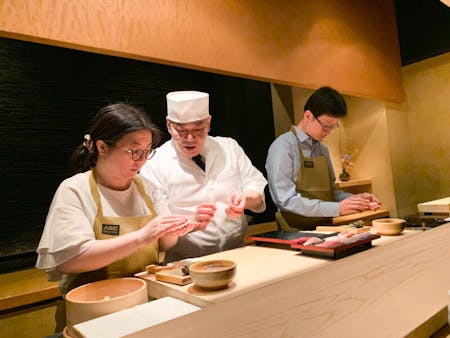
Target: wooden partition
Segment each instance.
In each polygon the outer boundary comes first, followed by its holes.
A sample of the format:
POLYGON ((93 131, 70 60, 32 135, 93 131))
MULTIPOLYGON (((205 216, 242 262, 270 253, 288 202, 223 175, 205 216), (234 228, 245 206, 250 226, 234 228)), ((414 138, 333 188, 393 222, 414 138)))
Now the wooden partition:
POLYGON ((391 0, 370 1, 364 0, 317 0, 271 0, 221 1, 199 0, 106 0, 102 1, 80 0, 43 0, 39 1, 19 0, 2 0, 0 4, 0 35, 20 39, 154 62, 186 67, 307 88, 315 88, 322 85, 330 85, 346 94, 400 103, 404 97, 402 84, 399 46, 396 27, 394 4, 391 0))

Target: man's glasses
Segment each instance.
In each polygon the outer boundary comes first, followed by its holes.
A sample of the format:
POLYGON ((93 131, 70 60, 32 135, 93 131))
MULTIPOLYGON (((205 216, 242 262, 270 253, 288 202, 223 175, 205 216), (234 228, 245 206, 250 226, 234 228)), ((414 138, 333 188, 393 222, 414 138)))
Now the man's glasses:
POLYGON ((335 129, 339 128, 339 123, 334 124, 336 125, 329 126, 331 125, 326 125, 313 115, 314 118, 319 124, 324 131, 328 131, 329 132, 335 129))
POLYGON ((207 126, 204 126, 191 129, 192 130, 182 128, 173 123, 171 123, 171 124, 173 128, 179 136, 183 138, 187 138, 189 134, 190 134, 195 137, 201 137, 205 135, 206 134, 207 126))
POLYGON ((147 160, 153 157, 155 153, 155 149, 143 150, 145 149, 127 149, 127 153, 128 152, 131 154, 132 160, 136 161, 140 161, 146 158, 147 160))

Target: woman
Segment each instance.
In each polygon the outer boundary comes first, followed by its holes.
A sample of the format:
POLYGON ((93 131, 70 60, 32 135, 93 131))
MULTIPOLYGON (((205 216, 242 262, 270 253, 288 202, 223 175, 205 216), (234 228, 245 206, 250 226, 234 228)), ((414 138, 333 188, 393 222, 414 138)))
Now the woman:
POLYGON ((158 262, 158 252, 166 250, 176 244, 178 237, 208 223, 214 214, 215 206, 210 204, 201 204, 192 217, 180 216, 171 216, 165 200, 153 184, 144 178, 136 177, 141 167, 154 152, 152 145, 159 141, 159 132, 144 112, 128 104, 116 103, 102 108, 96 116, 90 131, 84 138, 84 142, 74 152, 71 163, 74 175, 61 183, 53 199, 47 218, 43 234, 37 250, 38 256, 36 267, 47 271, 49 281, 60 280, 60 287, 63 295, 70 289, 87 282, 108 278, 132 275, 137 272, 145 270, 146 265, 158 262))

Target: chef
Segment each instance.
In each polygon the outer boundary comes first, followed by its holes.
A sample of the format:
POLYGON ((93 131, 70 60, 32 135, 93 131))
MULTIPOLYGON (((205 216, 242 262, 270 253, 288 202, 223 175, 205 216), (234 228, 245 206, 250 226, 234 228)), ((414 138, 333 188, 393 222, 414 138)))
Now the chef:
POLYGON ((234 139, 223 137, 213 137, 208 135, 212 116, 209 113, 209 95, 203 92, 193 91, 179 91, 167 94, 167 114, 166 123, 171 139, 157 149, 155 156, 146 163, 141 170, 141 175, 149 179, 163 191, 168 201, 169 208, 172 213, 183 215, 191 214, 197 205, 203 202, 213 203, 216 207, 215 215, 208 225, 179 238, 177 244, 166 253, 166 262, 205 255, 242 246, 247 224, 244 210, 248 209, 254 212, 261 212, 265 210, 264 189, 267 183, 266 179, 253 165, 243 150, 234 139))
POLYGON ((303 117, 299 123, 287 132, 279 136, 270 146, 266 161, 266 167, 271 197, 281 213, 276 213, 283 228, 315 229, 316 224, 332 224, 332 217, 350 214, 368 210, 375 210, 379 208, 380 202, 374 195, 367 193, 353 195, 349 193, 335 189, 335 177, 327 146, 321 143, 331 132, 339 126, 339 119, 346 116, 347 110, 344 98, 335 90, 329 87, 321 87, 310 96, 305 105, 303 117))

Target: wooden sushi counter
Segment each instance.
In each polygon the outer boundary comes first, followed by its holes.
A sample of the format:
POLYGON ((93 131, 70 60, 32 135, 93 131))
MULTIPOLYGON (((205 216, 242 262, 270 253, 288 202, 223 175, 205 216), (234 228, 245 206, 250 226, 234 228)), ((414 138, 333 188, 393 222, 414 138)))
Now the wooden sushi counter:
POLYGON ((146 329, 129 335, 129 337, 165 336, 176 337, 381 337, 428 337, 447 322, 448 291, 450 287, 450 223, 427 231, 406 231, 402 236, 384 237, 373 241, 374 248, 337 260, 302 256, 294 251, 250 246, 204 257, 234 259, 237 263, 237 274, 229 289, 202 294, 194 285, 178 286, 148 279, 149 294, 158 297, 168 295, 204 307, 202 310, 146 329))

